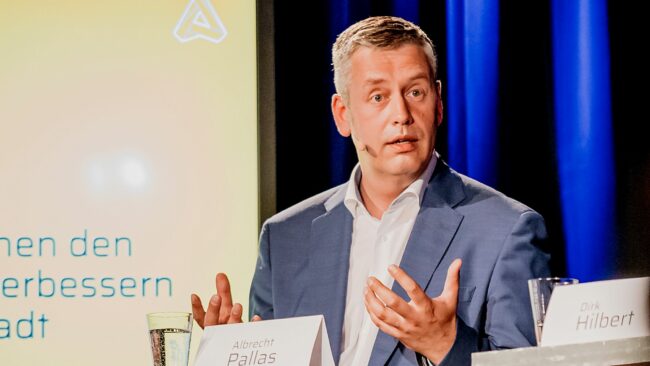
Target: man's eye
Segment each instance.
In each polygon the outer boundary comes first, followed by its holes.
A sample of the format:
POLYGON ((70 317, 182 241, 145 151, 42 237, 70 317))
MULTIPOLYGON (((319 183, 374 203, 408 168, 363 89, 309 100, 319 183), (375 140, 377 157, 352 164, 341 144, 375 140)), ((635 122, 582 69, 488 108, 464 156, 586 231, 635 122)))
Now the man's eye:
POLYGON ((382 95, 376 94, 372 96, 372 101, 377 102, 381 102, 383 99, 382 95))

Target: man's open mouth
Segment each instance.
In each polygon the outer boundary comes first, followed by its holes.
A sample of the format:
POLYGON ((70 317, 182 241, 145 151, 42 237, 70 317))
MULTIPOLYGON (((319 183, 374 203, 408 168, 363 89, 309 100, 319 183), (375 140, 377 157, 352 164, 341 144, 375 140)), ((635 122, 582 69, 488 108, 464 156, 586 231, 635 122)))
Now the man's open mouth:
POLYGON ((388 144, 401 144, 412 143, 417 141, 417 138, 412 136, 401 136, 388 142, 388 144))

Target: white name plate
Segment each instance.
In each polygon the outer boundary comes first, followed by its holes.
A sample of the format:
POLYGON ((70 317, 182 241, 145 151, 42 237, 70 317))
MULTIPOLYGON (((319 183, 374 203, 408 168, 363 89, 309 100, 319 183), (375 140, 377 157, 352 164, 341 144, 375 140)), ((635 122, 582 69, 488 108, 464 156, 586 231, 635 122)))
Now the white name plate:
POLYGON ((650 277, 592 282, 580 284, 556 287, 553 291, 544 321, 541 342, 541 346, 551 346, 601 341, 634 337, 650 336, 650 277))
POLYGON ((196 357, 195 366, 246 366, 257 365, 280 366, 304 365, 315 366, 334 366, 329 340, 323 315, 312 316, 205 327, 196 357))

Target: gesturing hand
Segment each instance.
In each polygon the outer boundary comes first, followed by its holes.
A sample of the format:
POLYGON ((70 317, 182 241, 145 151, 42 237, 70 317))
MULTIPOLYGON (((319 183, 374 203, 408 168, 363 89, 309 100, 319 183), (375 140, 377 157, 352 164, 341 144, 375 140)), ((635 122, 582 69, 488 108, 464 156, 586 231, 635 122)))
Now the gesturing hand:
POLYGON ((405 290, 411 301, 407 302, 384 285, 376 277, 370 277, 364 298, 364 302, 372 320, 376 326, 384 332, 396 338, 407 347, 423 355, 436 364, 440 363, 451 348, 455 340, 456 334, 456 311, 458 300, 459 272, 462 263, 460 259, 455 259, 449 267, 443 291, 437 298, 430 298, 406 272, 394 265, 389 266, 389 273, 405 290))
MULTIPOLYGON (((229 280, 227 276, 223 273, 218 273, 215 280, 216 284, 217 293, 211 297, 208 306, 207 311, 204 310, 200 297, 195 294, 191 295, 192 310, 194 319, 201 328, 208 326, 224 324, 241 323, 243 310, 242 305, 238 303, 233 304, 229 280)), ((253 317, 252 321, 262 320, 258 315, 253 317)))

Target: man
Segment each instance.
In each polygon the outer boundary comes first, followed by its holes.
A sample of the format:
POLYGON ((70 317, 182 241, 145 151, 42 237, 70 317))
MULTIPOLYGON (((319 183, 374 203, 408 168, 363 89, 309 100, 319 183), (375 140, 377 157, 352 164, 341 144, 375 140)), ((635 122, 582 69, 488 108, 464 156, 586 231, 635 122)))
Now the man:
MULTIPOLYGON (((251 313, 253 320, 324 314, 335 361, 340 365, 409 365, 422 364, 469 365, 471 351, 526 346, 534 343, 534 329, 529 306, 526 279, 548 275, 547 257, 534 244, 546 236, 542 217, 525 206, 449 168, 434 150, 435 136, 442 120, 441 86, 436 76, 437 62, 432 43, 417 25, 395 17, 371 17, 351 26, 339 36, 332 50, 337 94, 332 97, 332 110, 338 131, 345 137, 351 136, 359 158, 349 182, 308 199, 270 218, 262 228, 259 257, 251 289, 251 313)), ((194 317, 201 326, 241 321, 241 305, 232 303, 227 277, 217 275, 217 293, 211 300, 206 314, 197 295, 192 296, 194 317)))

